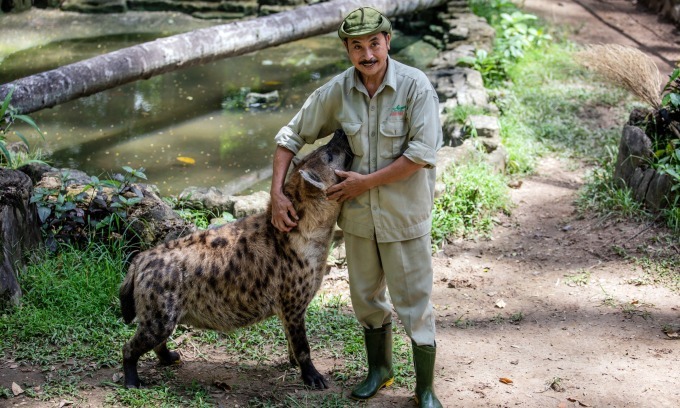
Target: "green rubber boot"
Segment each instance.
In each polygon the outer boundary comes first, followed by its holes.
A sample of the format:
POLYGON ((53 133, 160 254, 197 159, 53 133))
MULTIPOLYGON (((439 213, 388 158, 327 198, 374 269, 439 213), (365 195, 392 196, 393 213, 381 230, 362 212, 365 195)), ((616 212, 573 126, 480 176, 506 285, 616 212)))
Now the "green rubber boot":
POLYGON ((392 338, 391 323, 389 323, 377 329, 364 329, 368 368, 368 372, 367 377, 352 390, 351 398, 357 400, 366 400, 376 395, 381 388, 389 386, 394 382, 394 375, 392 365, 392 338))
POLYGON ((430 346, 418 346, 412 342, 413 350, 413 357, 416 377, 415 400, 420 408, 443 408, 435 394, 433 385, 435 360, 436 352, 436 347, 430 346))

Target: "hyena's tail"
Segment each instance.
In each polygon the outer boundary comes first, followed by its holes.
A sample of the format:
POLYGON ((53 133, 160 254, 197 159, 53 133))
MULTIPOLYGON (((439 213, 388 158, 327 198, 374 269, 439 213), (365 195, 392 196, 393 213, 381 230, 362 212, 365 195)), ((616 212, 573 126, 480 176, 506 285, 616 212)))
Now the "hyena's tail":
POLYGON ((123 319, 125 323, 131 323, 136 316, 136 312, 134 294, 134 281, 136 269, 135 267, 135 263, 133 262, 119 290, 119 297, 123 319))

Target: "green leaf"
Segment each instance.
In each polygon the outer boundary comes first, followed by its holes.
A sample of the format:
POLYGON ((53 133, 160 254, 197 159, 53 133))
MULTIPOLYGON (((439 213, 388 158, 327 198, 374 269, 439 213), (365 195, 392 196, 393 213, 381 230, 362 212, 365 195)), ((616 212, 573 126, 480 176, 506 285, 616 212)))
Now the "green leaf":
POLYGON ((30 145, 26 137, 21 133, 17 131, 15 131, 15 134, 26 144, 27 148, 29 148, 30 150, 30 145))
POLYGON ((44 136, 40 129, 34 121, 33 119, 26 115, 15 115, 14 118, 22 121, 31 126, 41 137, 44 141, 44 136))
POLYGON ((50 215, 51 215, 52 211, 49 207, 44 207, 40 206, 39 208, 38 206, 38 214, 41 221, 42 222, 44 223, 50 215))
POLYGON ((12 158, 11 153, 7 150, 5 145, 4 140, 0 140, 0 149, 5 157, 10 167, 12 167, 12 158))
POLYGON ((9 106, 11 99, 11 97, 14 91, 13 87, 8 93, 5 98, 1 107, 0 108, 0 119, 4 116, 9 106))

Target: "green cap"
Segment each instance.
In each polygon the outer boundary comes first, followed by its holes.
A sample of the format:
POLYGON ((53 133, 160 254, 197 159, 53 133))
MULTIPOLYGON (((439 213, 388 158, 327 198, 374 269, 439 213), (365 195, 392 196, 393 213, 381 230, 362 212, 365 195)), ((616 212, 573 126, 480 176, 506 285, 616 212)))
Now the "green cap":
POLYGON ((374 34, 382 32, 392 33, 392 26, 390 20, 375 9, 370 7, 361 7, 348 14, 341 24, 338 30, 338 34, 341 39, 345 39, 350 38, 374 34))

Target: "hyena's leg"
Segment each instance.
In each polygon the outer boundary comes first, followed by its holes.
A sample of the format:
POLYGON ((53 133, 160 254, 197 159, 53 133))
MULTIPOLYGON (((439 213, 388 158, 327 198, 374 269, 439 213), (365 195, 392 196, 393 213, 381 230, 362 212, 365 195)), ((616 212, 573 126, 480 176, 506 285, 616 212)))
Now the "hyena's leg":
POLYGON ((299 365, 295 356, 295 354, 290 337, 287 330, 285 333, 287 342, 288 356, 290 364, 294 367, 298 367, 299 365))
POLYGON ((291 308, 283 312, 282 321, 289 343, 292 347, 295 359, 300 367, 302 379, 306 385, 322 389, 328 387, 324 378, 316 369, 311 361, 310 350, 306 334, 305 319, 306 306, 298 308, 291 308))
POLYGON ((154 348, 154 351, 157 356, 159 360, 161 365, 166 365, 164 366, 172 365, 180 361, 180 357, 179 353, 174 351, 170 351, 167 347, 167 341, 163 341, 161 344, 154 348))
POLYGON ((140 357, 147 352, 158 347, 163 353, 163 345, 174 330, 176 325, 175 321, 159 321, 141 320, 135 333, 132 339, 123 346, 123 365, 125 380, 125 386, 128 388, 139 388, 140 382, 137 370, 137 364, 140 357))

